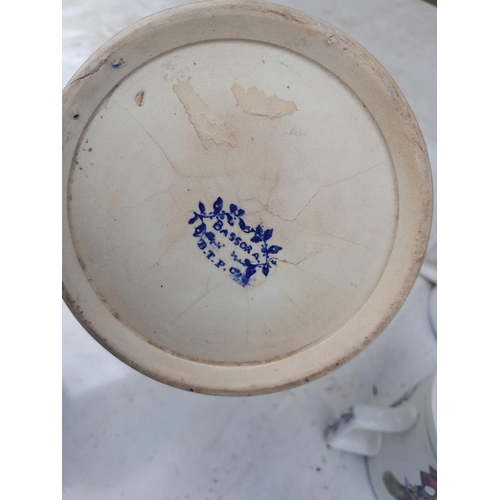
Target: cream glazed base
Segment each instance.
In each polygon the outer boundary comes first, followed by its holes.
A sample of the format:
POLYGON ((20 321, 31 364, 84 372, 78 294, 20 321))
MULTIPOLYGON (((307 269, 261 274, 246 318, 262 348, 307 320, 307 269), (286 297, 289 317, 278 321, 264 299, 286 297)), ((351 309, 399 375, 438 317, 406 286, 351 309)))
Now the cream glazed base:
POLYGON ((212 394, 237 395, 270 392, 303 383, 345 363, 367 345, 386 326, 403 303, 417 275, 426 247, 431 221, 432 188, 425 144, 409 106, 389 75, 361 46, 333 27, 300 12, 270 4, 252 3, 204 2, 163 11, 134 24, 110 40, 89 59, 65 88, 63 98, 63 278, 66 303, 88 332, 120 359, 157 380, 185 389, 212 394))

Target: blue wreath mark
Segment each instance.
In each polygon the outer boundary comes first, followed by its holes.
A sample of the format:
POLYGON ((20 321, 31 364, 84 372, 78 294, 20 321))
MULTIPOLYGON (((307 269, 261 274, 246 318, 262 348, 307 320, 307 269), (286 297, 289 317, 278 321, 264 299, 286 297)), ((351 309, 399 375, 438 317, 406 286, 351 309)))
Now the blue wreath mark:
POLYGON ((187 222, 191 225, 199 222, 192 235, 198 239, 198 246, 203 252, 207 259, 214 263, 216 267, 226 270, 226 262, 217 258, 216 252, 227 245, 218 240, 217 234, 227 238, 236 248, 230 255, 234 262, 240 265, 244 268, 240 270, 235 264, 228 269, 232 279, 243 287, 247 286, 259 268, 263 275, 267 277, 272 266, 278 265, 275 257, 282 248, 277 245, 269 246, 268 242, 273 237, 273 229, 266 229, 260 224, 254 228, 246 224, 244 219, 245 211, 234 204, 230 204, 229 211, 223 210, 224 202, 219 196, 213 204, 213 210, 208 213, 204 204, 200 201, 198 205, 199 211, 193 211, 193 217, 187 222), (237 225, 242 232, 251 236, 250 242, 260 246, 255 248, 230 229, 237 225), (212 225, 213 231, 207 229, 207 223, 214 221, 212 225), (244 257, 238 256, 236 250, 244 252, 244 257), (229 228, 224 225, 226 221, 229 228))

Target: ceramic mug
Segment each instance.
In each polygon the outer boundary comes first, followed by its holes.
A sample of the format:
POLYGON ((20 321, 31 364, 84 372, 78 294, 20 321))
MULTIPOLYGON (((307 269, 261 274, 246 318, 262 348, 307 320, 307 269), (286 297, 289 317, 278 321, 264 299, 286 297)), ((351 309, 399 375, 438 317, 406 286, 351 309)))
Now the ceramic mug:
POLYGON ((184 5, 156 13, 123 30, 96 51, 67 84, 63 94, 63 294, 67 305, 86 330, 116 357, 156 380, 193 392, 221 395, 265 394, 306 383, 348 362, 382 331, 402 305, 419 273, 431 228, 432 208, 431 170, 424 140, 408 103, 384 68, 359 44, 327 23, 292 9, 266 3, 216 0, 184 5))
POLYGON ((437 435, 436 431, 437 413, 436 390, 436 374, 434 373, 419 383, 388 408, 371 405, 355 405, 335 419, 327 429, 326 436, 331 446, 338 449, 367 456, 367 466, 371 484, 378 500, 437 500, 437 435))

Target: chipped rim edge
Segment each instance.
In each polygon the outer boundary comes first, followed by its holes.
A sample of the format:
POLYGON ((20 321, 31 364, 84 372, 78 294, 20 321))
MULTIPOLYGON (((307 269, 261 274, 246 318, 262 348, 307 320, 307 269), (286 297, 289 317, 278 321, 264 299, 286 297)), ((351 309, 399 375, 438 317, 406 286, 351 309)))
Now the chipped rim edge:
MULTIPOLYGON (((420 238, 414 242, 413 259, 397 289, 392 291, 396 299, 391 303, 388 311, 378 321, 375 325, 365 331, 364 339, 343 356, 332 357, 332 362, 315 365, 313 369, 303 367, 300 374, 278 383, 255 385, 250 378, 244 386, 227 388, 217 384, 210 386, 204 377, 198 377, 199 381, 187 383, 171 375, 157 373, 145 364, 137 362, 120 349, 108 343, 106 336, 90 325, 84 315, 78 313, 76 303, 65 284, 65 279, 63 270, 63 299, 72 313, 82 326, 96 341, 117 358, 136 370, 155 380, 183 390, 205 394, 224 396, 243 396, 267 394, 292 388, 317 379, 345 364, 367 347, 385 328, 404 303, 416 280, 425 255, 431 230, 433 198, 432 176, 424 139, 417 121, 409 105, 401 91, 384 67, 362 46, 340 30, 313 16, 294 9, 271 3, 252 0, 247 0, 240 3, 229 0, 206 0, 202 2, 177 6, 154 13, 132 24, 116 34, 94 52, 73 76, 63 90, 63 110, 71 94, 78 94, 78 89, 72 88, 73 83, 98 71, 106 62, 114 49, 135 33, 157 23, 161 26, 176 16, 182 19, 195 13, 216 8, 230 8, 249 15, 257 13, 280 15, 288 22, 292 20, 304 24, 309 30, 313 29, 316 35, 328 37, 333 33, 350 46, 362 54, 370 66, 373 74, 378 73, 378 82, 389 93, 395 94, 391 99, 400 106, 399 114, 408 116, 404 131, 413 132, 413 141, 419 148, 422 154, 414 154, 412 166, 418 170, 418 178, 423 186, 421 190, 419 228, 420 238)), ((186 362, 209 370, 219 366, 192 360, 186 362)), ((307 349, 277 361, 289 360, 300 357, 307 349)), ((223 369, 242 371, 246 366, 231 365, 223 369)), ((145 340, 142 335, 122 325, 124 329, 145 340)), ((276 363, 272 361, 252 366, 253 368, 276 363)), ((379 287, 379 282, 365 303, 369 301, 379 287)), ((163 351, 165 355, 179 359, 176 355, 163 351)), ((66 197, 67 185, 63 185, 63 196, 66 197)), ((391 251, 388 262, 392 261, 393 251, 391 251)), ((63 213, 63 220, 67 217, 66 209, 63 213)), ((360 311, 341 329, 342 331, 360 311)), ((63 226, 63 238, 65 230, 63 226)))

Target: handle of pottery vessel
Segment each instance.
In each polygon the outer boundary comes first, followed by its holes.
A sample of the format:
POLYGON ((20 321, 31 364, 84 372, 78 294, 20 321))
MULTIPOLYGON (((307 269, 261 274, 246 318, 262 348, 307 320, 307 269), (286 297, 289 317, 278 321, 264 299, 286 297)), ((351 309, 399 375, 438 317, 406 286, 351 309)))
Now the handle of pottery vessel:
POLYGON ((382 442, 382 432, 395 433, 407 431, 415 424, 418 414, 417 408, 412 403, 403 403, 397 407, 391 408, 360 404, 351 407, 348 411, 344 412, 330 424, 326 430, 326 439, 332 447, 346 451, 367 456, 376 455, 380 450, 382 442))

